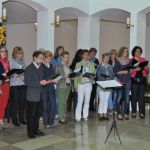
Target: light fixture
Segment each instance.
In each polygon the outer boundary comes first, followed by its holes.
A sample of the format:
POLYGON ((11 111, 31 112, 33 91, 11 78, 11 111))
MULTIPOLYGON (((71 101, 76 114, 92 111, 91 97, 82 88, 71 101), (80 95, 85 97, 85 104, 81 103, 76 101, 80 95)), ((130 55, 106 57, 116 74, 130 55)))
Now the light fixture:
POLYGON ((36 32, 37 30, 38 23, 36 22, 34 23, 35 29, 36 32))
POLYGON ((59 27, 61 22, 60 21, 60 16, 58 14, 55 19, 54 23, 50 24, 53 25, 56 27, 59 27))
POLYGON ((2 13, 2 15, 0 19, 2 19, 2 21, 4 24, 7 20, 7 12, 6 8, 3 8, 2 13))
POLYGON ((135 26, 131 24, 131 18, 129 17, 127 17, 126 21, 126 25, 129 30, 131 27, 133 27, 135 26))

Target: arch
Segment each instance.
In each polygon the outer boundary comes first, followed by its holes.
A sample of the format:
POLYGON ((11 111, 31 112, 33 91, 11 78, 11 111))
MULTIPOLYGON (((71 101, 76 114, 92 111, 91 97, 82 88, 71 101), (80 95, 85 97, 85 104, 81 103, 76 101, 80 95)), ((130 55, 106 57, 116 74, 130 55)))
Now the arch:
POLYGON ((21 3, 28 6, 29 7, 30 7, 35 10, 38 11, 39 11, 42 10, 40 11, 44 10, 42 11, 46 10, 44 11, 49 10, 41 4, 37 2, 35 1, 37 0, 2 0, 2 3, 6 3, 13 2, 21 3))
POLYGON ((103 15, 107 14, 106 13, 114 11, 118 11, 119 12, 120 11, 125 14, 130 14, 130 12, 122 9, 116 8, 106 8, 108 9, 104 9, 96 12, 92 14, 92 16, 96 16, 101 15, 99 16, 103 15))
POLYGON ((62 19, 74 19, 78 19, 78 17, 88 16, 89 15, 80 9, 73 7, 64 7, 56 10, 55 11, 56 16, 58 13, 62 19), (64 17, 65 15, 65 18, 64 17))
POLYGON ((139 11, 138 14, 142 13, 145 14, 149 13, 150 11, 150 6, 147 7, 139 11))

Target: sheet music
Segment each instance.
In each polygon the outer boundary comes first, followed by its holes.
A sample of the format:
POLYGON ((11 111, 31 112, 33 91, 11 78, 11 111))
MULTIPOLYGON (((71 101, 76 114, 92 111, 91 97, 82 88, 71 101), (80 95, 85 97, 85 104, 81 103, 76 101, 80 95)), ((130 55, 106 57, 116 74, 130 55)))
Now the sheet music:
POLYGON ((64 77, 62 76, 58 76, 58 77, 54 79, 54 81, 58 81, 64 77))
POLYGON ((118 87, 122 87, 122 83, 121 85, 118 81, 114 80, 108 80, 104 81, 97 81, 96 83, 100 86, 105 89, 109 88, 118 87))
POLYGON ((81 70, 81 67, 76 69, 75 68, 74 72, 77 73, 81 70))

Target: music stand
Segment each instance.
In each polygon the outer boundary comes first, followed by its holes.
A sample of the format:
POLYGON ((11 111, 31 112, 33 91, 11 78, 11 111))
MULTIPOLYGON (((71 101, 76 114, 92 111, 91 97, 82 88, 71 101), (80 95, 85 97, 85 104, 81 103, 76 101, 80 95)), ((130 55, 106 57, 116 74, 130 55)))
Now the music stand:
POLYGON ((114 106, 113 111, 113 121, 109 132, 104 143, 106 143, 113 129, 114 129, 114 137, 116 132, 118 137, 118 138, 120 142, 120 144, 122 144, 119 134, 116 123, 115 114, 115 108, 114 93, 116 88, 121 88, 122 87, 122 83, 121 85, 118 81, 114 80, 108 80, 104 81, 97 81, 97 84, 105 90, 108 89, 112 89, 112 93, 113 105, 114 105, 113 108, 114 106))

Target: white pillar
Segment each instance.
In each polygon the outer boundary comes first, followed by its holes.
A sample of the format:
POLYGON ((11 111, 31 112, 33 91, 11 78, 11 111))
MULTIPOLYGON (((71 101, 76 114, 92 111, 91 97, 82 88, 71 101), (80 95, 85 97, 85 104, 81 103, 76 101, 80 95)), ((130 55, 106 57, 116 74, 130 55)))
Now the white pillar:
POLYGON ((90 17, 79 17, 78 20, 78 30, 77 41, 77 45, 78 49, 82 48, 83 49, 89 49, 90 47, 90 17))
POLYGON ((54 52, 54 27, 55 26, 51 25, 54 21, 54 12, 44 11, 38 11, 37 24, 38 22, 37 29, 37 49, 42 48, 46 49, 47 50, 51 50, 49 51, 54 52))
POLYGON ((135 26, 133 27, 131 27, 130 30, 130 58, 131 56, 131 51, 133 48, 133 47, 137 45, 137 41, 138 29, 137 24, 138 26, 138 17, 137 13, 131 13, 131 24, 135 26))
POLYGON ((97 56, 99 56, 99 46, 100 40, 99 42, 100 38, 100 23, 99 18, 94 17, 92 16, 89 16, 85 17, 79 17, 78 20, 78 33, 77 46, 79 50, 79 48, 86 49, 90 49, 91 47, 95 47, 98 51, 97 56))
POLYGON ((0 22, 2 22, 2 18, 1 20, 2 14, 2 2, 0 2, 0 22))
POLYGON ((137 34, 138 32, 137 38, 137 42, 140 47, 142 47, 143 51, 142 56, 145 57, 146 45, 146 14, 142 13, 141 13, 139 14, 138 15, 138 30, 137 34))

